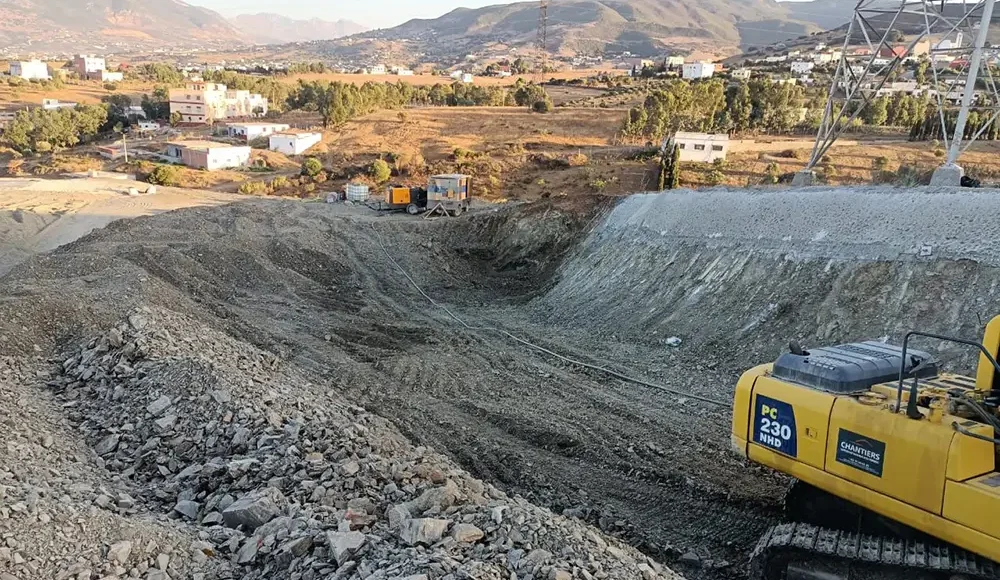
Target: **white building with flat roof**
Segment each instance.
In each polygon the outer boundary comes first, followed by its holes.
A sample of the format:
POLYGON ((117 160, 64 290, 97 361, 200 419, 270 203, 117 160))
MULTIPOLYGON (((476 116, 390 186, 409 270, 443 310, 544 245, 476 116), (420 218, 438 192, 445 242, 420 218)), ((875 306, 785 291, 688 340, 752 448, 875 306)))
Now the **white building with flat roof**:
POLYGON ((224 84, 197 82, 188 84, 185 88, 171 89, 169 95, 171 115, 180 114, 181 122, 207 124, 230 118, 253 117, 266 115, 269 103, 265 97, 243 90, 229 90, 224 84))
POLYGON ((321 142, 322 138, 322 134, 317 132, 297 132, 288 131, 274 134, 269 137, 269 146, 270 150, 282 153, 288 155, 300 155, 304 153, 312 147, 321 142))
POLYGON ((11 77, 18 77, 27 80, 50 80, 51 76, 49 72, 47 64, 39 60, 35 59, 30 61, 11 61, 9 64, 9 72, 11 77))
POLYGON ((99 73, 106 70, 106 62, 104 58, 91 55, 79 55, 73 59, 73 67, 81 79, 86 79, 93 73, 99 73))
POLYGON ((290 129, 290 125, 277 123, 251 122, 246 123, 231 123, 227 124, 226 131, 228 136, 245 140, 249 142, 260 137, 265 137, 273 134, 282 132, 290 129))
POLYGON ((815 67, 815 63, 810 61, 797 61, 791 63, 790 69, 793 74, 807 74, 812 71, 815 67))
POLYGON ((685 162, 711 163, 717 159, 725 159, 729 149, 729 135, 721 134, 698 133, 690 132, 677 132, 673 138, 674 143, 680 148, 680 161, 685 162))
POLYGON ((704 79, 713 77, 717 66, 713 63, 707 62, 697 62, 695 63, 687 63, 683 65, 682 74, 682 78, 689 80, 704 79))
POLYGON ((212 170, 243 167, 249 165, 252 152, 250 146, 234 146, 222 143, 207 141, 178 141, 167 144, 166 156, 170 159, 178 161, 189 167, 200 169, 212 170))

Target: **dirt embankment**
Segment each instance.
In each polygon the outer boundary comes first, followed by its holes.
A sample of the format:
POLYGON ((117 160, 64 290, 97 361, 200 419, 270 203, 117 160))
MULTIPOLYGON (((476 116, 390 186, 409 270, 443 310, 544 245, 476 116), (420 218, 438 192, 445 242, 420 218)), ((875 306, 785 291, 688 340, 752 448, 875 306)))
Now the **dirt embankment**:
MULTIPOLYGON (((729 453, 729 408, 697 402, 691 395, 727 401, 741 370, 775 357, 791 338, 810 344, 899 335, 906 327, 973 336, 995 307, 997 230, 987 220, 991 192, 927 191, 862 191, 756 192, 716 190, 633 197, 623 202, 563 198, 437 221, 349 214, 334 206, 264 200, 120 221, 49 254, 33 258, 0 280, 0 346, 19 357, 59 350, 114 327, 136 309, 156 305, 170 337, 197 323, 203 330, 175 339, 221 353, 239 343, 252 363, 289 368, 306 399, 326 392, 388 418, 410 439, 445 453, 477 477, 566 515, 584 520, 697 578, 739 578, 757 535, 777 518, 785 480, 749 466, 729 453), (492 329, 501 329, 580 361, 625 372, 667 387, 671 392, 631 384, 531 349, 492 329), (397 264, 432 298, 447 305, 466 327, 418 293, 397 264)), ((253 404, 252 388, 242 395, 249 430, 257 415, 281 423, 253 404)), ((119 359, 133 369, 133 360, 117 350, 95 370, 115 375, 119 359)), ((93 408, 104 429, 125 427, 93 408)), ((385 492, 373 495, 380 518, 388 507, 385 492)), ((126 468, 133 458, 128 447, 113 458, 126 468)), ((91 446, 108 436, 89 424, 91 446)), ((266 381, 291 381, 251 366, 266 381)), ((112 399, 116 390, 97 383, 92 387, 112 399)), ((220 500, 211 492, 184 501, 220 500)), ((421 478, 410 487, 415 494, 429 484, 421 478)), ((224 378, 235 382, 241 361, 224 378)), ((238 479, 224 484, 244 492, 238 479)), ((468 516, 482 527, 481 512, 468 516)), ((102 349, 100 339, 84 350, 102 349)))

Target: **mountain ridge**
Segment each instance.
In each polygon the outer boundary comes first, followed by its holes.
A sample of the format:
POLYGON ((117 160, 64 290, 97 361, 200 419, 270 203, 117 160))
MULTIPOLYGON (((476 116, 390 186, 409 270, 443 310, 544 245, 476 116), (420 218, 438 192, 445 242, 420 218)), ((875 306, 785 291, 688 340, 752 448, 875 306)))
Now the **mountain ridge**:
POLYGON ((319 18, 297 19, 270 12, 262 12, 251 14, 242 14, 234 17, 229 20, 252 41, 262 44, 281 44, 299 41, 331 40, 369 31, 369 28, 347 19, 327 20, 319 18))

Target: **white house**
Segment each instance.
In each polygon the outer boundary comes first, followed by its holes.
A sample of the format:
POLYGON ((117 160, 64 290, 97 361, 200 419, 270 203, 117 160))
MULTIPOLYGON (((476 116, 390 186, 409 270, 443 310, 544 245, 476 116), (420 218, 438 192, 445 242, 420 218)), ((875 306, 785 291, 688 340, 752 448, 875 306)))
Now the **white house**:
POLYGON ((103 82, 122 82, 124 79, 124 73, 102 70, 102 71, 91 73, 87 76, 92 80, 99 80, 103 82))
POLYGON ((88 78, 91 73, 99 73, 106 70, 106 62, 104 58, 91 55, 84 55, 82 54, 73 59, 73 67, 80 78, 88 78))
POLYGON ((396 70, 396 75, 399 76, 412 76, 414 75, 414 71, 410 69, 400 68, 396 70))
POLYGON ((801 75, 806 74, 812 71, 815 67, 814 62, 804 61, 797 61, 791 63, 790 67, 791 73, 801 75))
POLYGON ((670 56, 666 58, 666 66, 669 68, 682 67, 685 63, 684 57, 678 56, 670 56))
POLYGON ((453 79, 458 80, 462 78, 465 72, 461 70, 457 70, 452 72, 449 76, 453 79))
POLYGON ((259 137, 267 136, 289 130, 290 126, 286 124, 274 123, 250 122, 248 123, 231 123, 226 126, 226 132, 228 136, 245 140, 249 142, 259 137))
POLYGON ((687 63, 683 65, 682 77, 689 80, 710 78, 714 75, 716 66, 714 63, 706 62, 698 62, 694 63, 687 63))
POLYGON ((159 123, 155 121, 139 121, 136 126, 136 132, 150 132, 159 130, 161 127, 159 123))
POLYGON ((461 76, 461 82, 467 84, 473 83, 474 79, 473 75, 469 73, 466 73, 461 76))
POLYGON ((233 146, 221 143, 206 141, 180 141, 168 143, 166 154, 167 158, 178 161, 189 167, 210 170, 241 167, 249 165, 252 152, 250 146, 233 146))
POLYGON ((42 108, 45 110, 54 110, 66 108, 74 108, 79 104, 75 102, 62 102, 57 99, 46 98, 42 100, 42 108))
POLYGON ((269 139, 269 146, 270 150, 279 152, 289 155, 300 155, 318 143, 322 140, 322 134, 317 132, 291 132, 287 131, 271 135, 269 139))
POLYGON ((752 75, 752 70, 748 68, 738 68, 740 69, 735 69, 731 72, 731 76, 733 79, 746 81, 750 79, 752 75))
POLYGON ((813 62, 816 64, 827 64, 833 61, 833 54, 825 52, 813 55, 813 62))
POLYGON ((711 163, 717 159, 726 159, 729 147, 729 137, 724 134, 716 134, 685 132, 677 132, 673 138, 674 143, 679 147, 680 161, 685 162, 711 163))
POLYGON ((370 74, 375 75, 383 75, 387 74, 387 69, 385 65, 379 64, 380 65, 375 65, 370 68, 370 74))
POLYGON ((46 63, 36 59, 29 61, 13 61, 9 63, 9 72, 11 77, 18 77, 27 80, 50 80, 51 78, 46 63))

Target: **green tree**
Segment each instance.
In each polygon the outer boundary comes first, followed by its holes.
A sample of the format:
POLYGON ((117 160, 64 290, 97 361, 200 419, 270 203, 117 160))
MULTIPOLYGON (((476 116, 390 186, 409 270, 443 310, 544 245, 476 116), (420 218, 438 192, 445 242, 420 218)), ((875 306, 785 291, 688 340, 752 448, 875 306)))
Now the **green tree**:
POLYGON ((553 102, 548 99, 543 99, 535 102, 532 106, 532 110, 537 113, 547 113, 552 111, 553 107, 553 102))
POLYGON ((511 70, 513 74, 525 74, 529 72, 529 66, 527 62, 522 58, 518 58, 511 64, 511 70))
POLYGON ((376 159, 371 165, 369 169, 369 175, 377 184, 384 184, 388 182, 391 177, 391 169, 388 163, 381 159, 376 159))
POLYGON ((888 118, 888 98, 883 96, 873 99, 862 112, 861 117, 866 124, 873 126, 884 126, 888 118))
POLYGON ((929 61, 926 56, 922 56, 915 67, 914 78, 918 84, 925 84, 927 81, 927 72, 929 65, 929 61))

